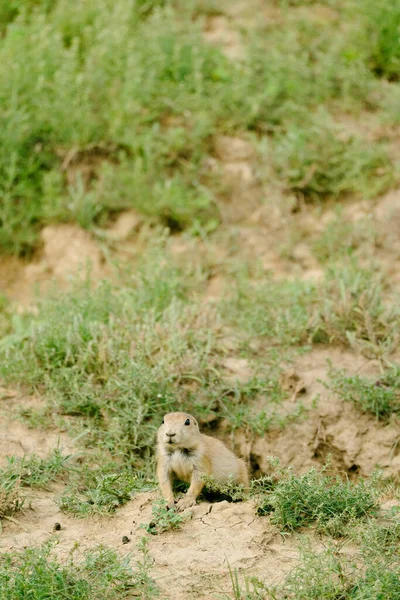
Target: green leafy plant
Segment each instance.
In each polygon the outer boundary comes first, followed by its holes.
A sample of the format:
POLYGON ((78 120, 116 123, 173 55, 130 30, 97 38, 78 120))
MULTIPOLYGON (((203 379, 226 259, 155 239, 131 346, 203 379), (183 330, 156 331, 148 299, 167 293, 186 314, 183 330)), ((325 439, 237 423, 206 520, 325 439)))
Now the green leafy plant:
POLYGON ((167 506, 164 500, 157 500, 153 503, 152 510, 152 520, 147 524, 143 526, 148 534, 156 535, 170 531, 176 530, 180 528, 182 524, 186 522, 190 518, 190 514, 181 514, 172 509, 167 508, 167 506))
POLYGON ((308 525, 315 524, 318 530, 335 536, 342 536, 347 526, 377 511, 377 490, 376 483, 361 480, 356 483, 342 480, 339 476, 333 477, 324 474, 324 469, 320 473, 314 468, 299 476, 295 475, 292 469, 281 469, 275 462, 276 470, 274 476, 275 480, 272 489, 260 494, 259 506, 258 510, 260 514, 266 514, 272 508, 272 521, 284 530, 293 530, 308 525))
POLYGON ((375 380, 357 375, 348 375, 343 371, 331 368, 329 375, 329 382, 324 384, 330 389, 340 396, 343 400, 351 402, 361 410, 365 412, 374 414, 377 418, 385 421, 389 419, 392 414, 400 412, 400 399, 398 390, 400 379, 400 369, 397 367, 392 367, 380 378, 375 380))

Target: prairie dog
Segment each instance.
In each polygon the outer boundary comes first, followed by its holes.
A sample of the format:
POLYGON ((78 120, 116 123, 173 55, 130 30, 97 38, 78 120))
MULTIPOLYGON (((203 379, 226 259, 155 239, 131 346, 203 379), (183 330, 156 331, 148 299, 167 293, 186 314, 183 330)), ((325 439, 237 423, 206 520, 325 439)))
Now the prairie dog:
POLYGON ((182 412, 176 412, 165 415, 157 434, 157 477, 162 494, 171 509, 175 504, 172 487, 172 483, 175 478, 191 484, 186 494, 177 504, 177 510, 183 510, 196 504, 196 500, 204 485, 201 475, 213 475, 216 481, 223 482, 232 477, 234 482, 247 486, 249 482, 247 468, 244 461, 235 456, 221 441, 200 433, 198 424, 195 418, 189 414, 182 412))

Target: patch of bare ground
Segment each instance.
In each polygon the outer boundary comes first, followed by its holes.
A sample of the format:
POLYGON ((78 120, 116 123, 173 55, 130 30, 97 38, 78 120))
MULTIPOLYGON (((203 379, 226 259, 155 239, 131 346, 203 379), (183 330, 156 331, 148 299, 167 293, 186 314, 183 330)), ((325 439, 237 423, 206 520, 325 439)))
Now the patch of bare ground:
POLYGON ((70 437, 60 428, 54 426, 45 430, 28 426, 19 416, 21 409, 39 411, 44 407, 44 403, 34 396, 23 395, 10 388, 0 387, 0 467, 4 467, 7 462, 7 456, 16 456, 21 457, 27 454, 35 454, 43 458, 58 446, 66 454, 73 454, 76 450, 70 437))
POLYGON ((48 289, 52 283, 65 287, 69 279, 79 274, 85 276, 89 272, 92 280, 96 281, 104 276, 107 272, 102 251, 90 233, 74 224, 63 224, 59 225, 50 225, 44 228, 41 233, 41 249, 37 251, 33 261, 29 263, 15 257, 0 256, 0 270, 1 292, 23 307, 31 304, 39 290, 43 293, 48 289))
POLYGON ((227 136, 218 136, 214 143, 214 157, 208 159, 205 167, 219 179, 222 190, 219 207, 223 222, 226 225, 237 223, 247 219, 262 204, 264 194, 263 187, 257 173, 258 167, 255 146, 251 141, 237 137, 227 136))
POLYGON ((239 60, 243 58, 245 52, 241 40, 240 33, 232 27, 229 19, 223 15, 218 15, 216 16, 209 16, 206 20, 205 26, 203 34, 206 41, 212 45, 220 47, 222 52, 229 58, 233 60, 239 60))
MULTIPOLYGON (((297 360, 291 372, 295 374, 292 384, 294 389, 301 381, 301 389, 296 393, 292 393, 289 400, 282 404, 282 418, 295 412, 297 402, 301 402, 307 410, 304 419, 288 425, 283 429, 271 430, 251 441, 248 432, 235 432, 235 445, 239 452, 248 459, 254 472, 267 474, 273 471, 267 457, 274 456, 279 458, 282 466, 293 466, 296 472, 301 473, 313 466, 321 466, 331 454, 332 471, 352 476, 370 476, 378 467, 382 469, 385 476, 397 476, 400 468, 400 423, 394 419, 388 424, 381 423, 370 415, 361 413, 351 404, 340 399, 327 389, 321 382, 326 381, 329 368, 328 359, 338 368, 346 369, 350 373, 357 373, 365 376, 380 375, 377 363, 338 348, 315 349, 297 360)), ((258 399, 257 410, 268 409, 268 398, 258 399)))
POLYGON ((283 23, 283 14, 278 4, 270 1, 262 0, 242 0, 228 3, 224 10, 225 14, 229 16, 235 23, 240 23, 240 27, 246 30, 249 30, 259 26, 277 26, 283 23))

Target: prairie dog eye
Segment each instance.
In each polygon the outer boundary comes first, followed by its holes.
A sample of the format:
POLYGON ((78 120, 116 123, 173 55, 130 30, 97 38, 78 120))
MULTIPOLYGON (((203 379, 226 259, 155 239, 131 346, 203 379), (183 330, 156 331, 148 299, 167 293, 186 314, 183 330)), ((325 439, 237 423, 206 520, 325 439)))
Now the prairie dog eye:
POLYGON ((187 426, 191 425, 190 424, 190 419, 186 419, 185 424, 187 426))
POLYGON ((162 420, 162 424, 164 424, 164 417, 162 420))

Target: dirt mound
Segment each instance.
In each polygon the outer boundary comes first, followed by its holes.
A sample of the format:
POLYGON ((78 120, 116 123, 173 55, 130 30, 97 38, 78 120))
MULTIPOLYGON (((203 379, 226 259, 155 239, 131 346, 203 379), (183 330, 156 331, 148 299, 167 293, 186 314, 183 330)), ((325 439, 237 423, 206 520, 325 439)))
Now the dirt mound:
POLYGON ((92 239, 89 233, 75 225, 54 225, 43 228, 41 235, 44 243, 43 252, 43 260, 49 271, 57 278, 64 278, 79 271, 81 269, 89 268, 92 276, 95 280, 99 277, 101 269, 102 257, 99 249, 92 239))
MULTIPOLYGON (((298 556, 296 540, 285 540, 271 524, 267 518, 255 516, 254 506, 251 502, 233 504, 225 501, 213 504, 203 503, 191 509, 191 517, 178 531, 168 532, 158 536, 149 536, 149 552, 153 563, 150 574, 161 591, 161 597, 167 599, 206 598, 216 591, 230 592, 231 588, 229 569, 246 570, 246 574, 256 576, 271 583, 277 583, 295 564, 298 556)), ((132 563, 133 567, 138 557, 136 548, 142 537, 146 535, 144 528, 152 519, 151 506, 157 494, 141 493, 114 515, 106 518, 87 517, 83 519, 74 518, 62 513, 54 501, 61 489, 54 487, 52 492, 38 491, 30 494, 31 507, 18 516, 18 523, 4 523, 0 544, 1 552, 37 545, 57 538, 56 555, 62 559, 67 559, 70 552, 77 543, 82 553, 101 544, 116 550, 121 555, 133 550, 132 563), (57 521, 62 526, 60 531, 54 533, 54 525, 57 521), (122 536, 127 536, 130 541, 126 546, 122 544, 122 536)))
MULTIPOLYGON (((320 466, 326 462, 328 455, 332 456, 332 470, 352 476, 356 475, 369 476, 379 467, 383 470, 385 476, 397 476, 400 468, 400 424, 395 420, 388 424, 383 424, 371 415, 361 413, 352 404, 343 401, 325 388, 321 382, 326 381, 329 369, 328 358, 338 368, 346 369, 351 373, 357 372, 363 375, 378 375, 379 371, 376 363, 342 350, 330 348, 312 351, 299 359, 295 366, 295 372, 306 391, 302 395, 296 394, 282 406, 283 413, 289 414, 295 411, 297 402, 302 402, 307 411, 304 420, 288 425, 282 430, 270 431, 250 443, 244 432, 236 434, 236 443, 242 454, 247 456, 255 473, 270 473, 272 469, 268 459, 272 455, 279 458, 282 466, 293 466, 296 472, 301 473, 313 466, 320 466)), ((267 407, 260 402, 259 410, 267 407)))

